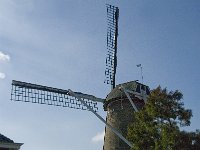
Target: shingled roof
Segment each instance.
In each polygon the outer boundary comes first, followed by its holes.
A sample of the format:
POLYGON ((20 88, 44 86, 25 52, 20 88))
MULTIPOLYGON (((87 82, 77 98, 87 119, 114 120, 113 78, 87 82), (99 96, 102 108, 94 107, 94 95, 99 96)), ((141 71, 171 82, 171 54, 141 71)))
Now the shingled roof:
POLYGON ((0 135, 0 143, 14 143, 14 141, 1 134, 0 135))

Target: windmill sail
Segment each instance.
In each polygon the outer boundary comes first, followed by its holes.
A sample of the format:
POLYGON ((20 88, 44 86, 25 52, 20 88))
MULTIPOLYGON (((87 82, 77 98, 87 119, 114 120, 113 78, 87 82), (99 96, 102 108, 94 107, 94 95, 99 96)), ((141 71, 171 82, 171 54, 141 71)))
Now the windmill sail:
MULTIPOLYGON (((70 95, 68 90, 64 90, 50 87, 39 85, 29 83, 18 81, 13 80, 12 83, 11 100, 18 101, 36 103, 50 105, 66 107, 77 109, 88 110, 86 106, 85 106, 76 98, 70 95)), ((78 92, 75 93, 81 97, 82 97, 82 100, 87 103, 87 105, 95 111, 98 111, 97 102, 99 102, 102 100, 90 95, 85 94, 78 92)))
POLYGON ((107 26, 108 24, 107 31, 107 48, 106 65, 105 74, 106 78, 104 82, 111 85, 111 89, 113 89, 115 86, 115 79, 117 63, 117 45, 118 29, 118 25, 119 11, 118 7, 113 6, 111 5, 107 5, 107 26))

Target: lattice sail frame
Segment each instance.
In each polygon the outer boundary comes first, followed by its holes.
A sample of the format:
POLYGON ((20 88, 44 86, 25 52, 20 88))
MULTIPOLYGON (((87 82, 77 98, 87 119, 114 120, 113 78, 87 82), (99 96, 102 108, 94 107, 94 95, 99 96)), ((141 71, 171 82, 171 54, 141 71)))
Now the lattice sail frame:
MULTIPOLYGON (((42 104, 57 106, 67 107, 77 109, 88 110, 87 107, 82 104, 81 101, 74 97, 69 95, 69 91, 45 86, 28 83, 19 81, 12 80, 11 100, 18 101, 35 103, 42 104)), ((89 99, 82 98, 82 100, 84 100, 90 108, 91 108, 96 112, 98 111, 97 102, 93 101, 89 99)))
POLYGON ((112 89, 115 87, 115 79, 117 63, 117 45, 118 29, 118 25, 119 11, 118 7, 117 7, 107 4, 107 26, 108 24, 107 31, 107 50, 106 63, 106 67, 105 74, 106 78, 104 82, 108 84, 110 84, 112 89))

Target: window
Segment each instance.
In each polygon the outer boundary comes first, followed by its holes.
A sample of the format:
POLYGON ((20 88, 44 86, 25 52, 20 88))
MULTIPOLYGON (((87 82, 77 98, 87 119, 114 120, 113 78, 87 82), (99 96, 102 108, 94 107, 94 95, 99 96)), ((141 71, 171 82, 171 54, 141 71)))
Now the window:
POLYGON ((141 89, 145 91, 145 86, 143 85, 141 85, 141 89))
POLYGON ((146 94, 149 95, 150 95, 150 92, 148 87, 146 87, 146 94))
POLYGON ((140 93, 140 85, 138 83, 136 90, 136 92, 140 93))

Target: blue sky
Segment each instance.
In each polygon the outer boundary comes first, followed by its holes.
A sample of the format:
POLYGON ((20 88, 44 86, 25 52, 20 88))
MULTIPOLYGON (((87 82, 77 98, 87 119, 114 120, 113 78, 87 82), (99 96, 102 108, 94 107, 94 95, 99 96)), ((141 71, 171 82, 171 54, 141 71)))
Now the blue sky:
MULTIPOLYGON (((200 120, 200 113, 199 108, 200 104, 199 97, 200 82, 199 78, 200 72, 199 68, 200 60, 200 20, 200 2, 197 0, 134 0, 130 1, 126 0, 121 1, 107 0, 102 1, 92 0, 61 0, 57 1, 51 0, 46 1, 32 0, 1 0, 0 3, 0 114, 0 132, 17 142, 26 143, 22 146, 22 150, 52 150, 57 149, 78 150, 82 149, 93 150, 101 150, 103 145, 102 134, 104 130, 104 126, 94 115, 87 111, 85 111, 25 103, 14 102, 10 101, 11 83, 12 79, 28 82, 77 91, 94 95, 98 97, 105 98, 111 88, 103 83, 104 79, 106 48, 106 3, 118 6, 120 11, 119 22, 118 53, 118 63, 116 81, 117 84, 133 80, 140 79, 140 70, 135 66, 141 63, 143 67, 144 82, 152 89, 159 85, 166 87, 170 90, 179 90, 183 93, 185 107, 193 110, 193 116, 191 126, 184 129, 193 130, 199 128, 200 120)), ((106 113, 100 104, 100 109, 99 114, 105 117, 106 113)))

